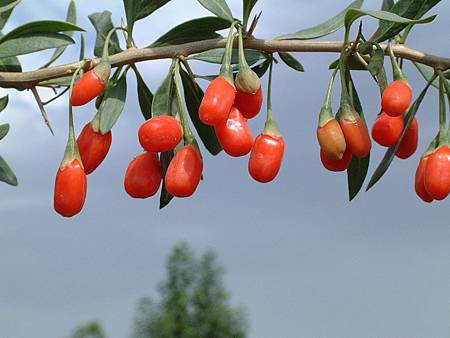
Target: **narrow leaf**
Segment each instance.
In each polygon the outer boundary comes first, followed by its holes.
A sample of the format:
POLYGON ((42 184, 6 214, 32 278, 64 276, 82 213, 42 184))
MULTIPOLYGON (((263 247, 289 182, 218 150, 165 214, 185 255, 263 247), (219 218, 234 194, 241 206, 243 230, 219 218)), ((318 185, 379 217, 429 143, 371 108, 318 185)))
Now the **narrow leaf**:
POLYGON ((114 83, 110 88, 109 86, 107 90, 101 104, 99 108, 100 120, 100 131, 104 134, 110 131, 113 127, 117 121, 123 111, 125 105, 127 90, 127 86, 126 73, 123 73, 116 83, 114 83))
POLYGON ((383 159, 374 172, 368 185, 366 191, 372 188, 383 176, 386 172, 390 166, 395 157, 395 155, 403 139, 407 133, 416 114, 423 100, 426 95, 428 89, 431 84, 429 81, 427 85, 424 89, 419 96, 411 106, 408 111, 405 117, 405 127, 399 140, 396 145, 388 149, 383 159))
POLYGON ((0 59, 0 71, 3 72, 21 72, 22 68, 20 62, 17 57, 7 57, 9 58, 4 58, 0 59))
POLYGON ((386 11, 390 11, 390 10, 394 5, 394 0, 383 0, 382 3, 381 10, 386 11))
POLYGON ((73 39, 64 34, 58 33, 31 33, 33 34, 23 35, 17 38, 7 40, 7 41, 0 43, 0 58, 6 58, 14 56, 29 54, 43 50, 57 48, 67 46, 75 43, 73 39))
POLYGON ((244 28, 247 28, 248 24, 248 21, 252 11, 258 0, 243 0, 243 22, 244 28))
POLYGON ((130 33, 132 33, 135 22, 148 16, 158 9, 166 4, 171 0, 123 0, 126 14, 128 28, 130 33))
MULTIPOLYGON (((350 202, 357 196, 361 189, 367 176, 369 166, 370 162, 370 153, 364 158, 358 158, 354 156, 350 165, 347 171, 349 197, 350 202)), ((348 77, 350 84, 350 97, 354 106, 356 110, 363 120, 365 121, 364 114, 360 100, 349 71, 348 73, 348 77)))
POLYGON ((13 9, 23 0, 1 0, 0 3, 1 6, 0 11, 0 30, 2 30, 7 22, 12 13, 13 9))
POLYGON ((8 133, 10 129, 10 125, 8 124, 4 124, 0 125, 0 140, 2 140, 8 133))
POLYGON ((13 30, 0 38, 0 44, 9 40, 15 39, 19 37, 26 36, 36 33, 54 33, 74 31, 83 31, 85 30, 73 24, 67 22, 59 21, 37 21, 28 23, 18 27, 13 30))
MULTIPOLYGON (((106 11, 98 13, 94 13, 88 16, 97 33, 94 52, 94 56, 101 57, 107 34, 111 31, 114 27, 111 16, 113 14, 109 11, 106 11)), ((109 54, 112 55, 117 53, 121 51, 117 33, 115 32, 112 36, 110 40, 109 49, 109 54)))
POLYGON ((234 21, 234 19, 232 13, 225 0, 198 0, 199 3, 208 10, 217 16, 226 20, 230 22, 230 23, 234 21))
MULTIPOLYGON (((427 82, 429 82, 433 76, 434 74, 434 70, 432 67, 415 62, 413 62, 414 65, 418 70, 427 82)), ((439 79, 436 78, 432 83, 432 86, 438 89, 439 89, 439 79)))
POLYGON ((0 99, 0 112, 2 112, 7 106, 9 102, 9 96, 7 95, 1 98, 0 99))
MULTIPOLYGON (((412 19, 419 19, 424 16, 427 12, 440 2, 440 0, 398 0, 392 7, 388 9, 389 11, 405 18, 412 19)), ((405 24, 385 21, 381 21, 377 30, 370 39, 371 40, 376 42, 380 42, 385 41, 394 37, 403 30, 406 26, 405 24)))
POLYGON ((371 74, 376 77, 380 72, 382 69, 384 65, 384 50, 380 48, 377 48, 373 53, 373 54, 368 65, 368 69, 371 74))
POLYGON ((134 65, 133 69, 135 73, 137 81, 137 85, 138 99, 140 108, 143 115, 146 120, 150 119, 152 116, 152 109, 153 95, 152 93, 146 84, 140 73, 134 65))
POLYGON ((216 17, 204 17, 185 22, 175 27, 155 41, 150 47, 157 47, 169 45, 175 45, 192 42, 217 38, 221 36, 215 32, 224 29, 230 26, 229 21, 216 17))
MULTIPOLYGON (((72 24, 76 25, 77 21, 77 18, 76 5, 74 0, 71 0, 70 4, 69 5, 66 17, 66 22, 72 23, 72 24)), ((50 60, 43 66, 40 68, 46 68, 52 64, 54 62, 63 54, 66 49, 66 47, 61 47, 57 49, 56 49, 50 60)), ((67 33, 66 34, 71 37, 73 36, 73 32, 71 31, 67 33)))
MULTIPOLYGON (((15 0, 11 1, 6 1, 7 4, 1 3, 0 1, 1 6, 0 7, 0 12, 1 14, 9 11, 19 4, 22 0, 15 0)), ((3 2, 5 2, 4 0, 3 2)))
POLYGON ((344 26, 344 22, 347 11, 352 8, 361 8, 364 0, 356 0, 351 3, 348 7, 335 16, 324 22, 316 26, 306 29, 301 30, 295 33, 284 35, 276 39, 280 40, 303 40, 314 39, 328 35, 335 32, 339 29, 344 26))
POLYGON ((252 67, 252 70, 261 78, 262 78, 269 68, 270 66, 271 61, 269 60, 267 60, 262 63, 256 66, 252 67))
POLYGON ((200 121, 198 113, 200 105, 202 101, 204 94, 200 87, 198 86, 184 70, 180 70, 181 77, 182 81, 185 98, 186 105, 191 119, 200 138, 207 149, 212 155, 216 155, 220 153, 222 149, 216 135, 213 127, 205 125, 200 121))
POLYGON ((17 186, 18 182, 16 176, 2 156, 0 156, 0 181, 1 181, 13 186, 17 186))
POLYGON ((160 198, 160 209, 164 208, 172 201, 173 197, 167 190, 165 186, 164 179, 165 176, 169 165, 174 156, 174 151, 169 151, 171 152, 161 153, 160 157, 160 161, 163 175, 162 186, 160 198))
MULTIPOLYGON (((214 49, 197 54, 189 57, 190 59, 202 61, 210 63, 221 64, 223 56, 225 49, 223 48, 217 48, 219 49, 214 49)), ((249 49, 245 49, 245 56, 247 61, 250 66, 262 60, 267 59, 267 54, 263 52, 249 49)), ((238 64, 239 60, 238 49, 233 49, 232 64, 238 64)))
POLYGON ((300 72, 304 72, 304 68, 300 62, 290 53, 286 52, 278 52, 279 55, 282 61, 287 65, 293 69, 300 72))
POLYGON ((174 97, 174 88, 173 73, 173 69, 175 64, 173 61, 168 73, 165 79, 161 85, 157 90, 154 96, 152 104, 152 114, 156 116, 163 115, 172 115, 172 104, 174 97))
POLYGON ((423 19, 412 20, 407 18, 405 18, 393 13, 384 11, 363 10, 355 9, 349 9, 345 17, 345 26, 347 31, 354 21, 363 16, 370 16, 374 18, 382 20, 396 23, 407 24, 423 24, 431 22, 436 18, 436 15, 423 19))

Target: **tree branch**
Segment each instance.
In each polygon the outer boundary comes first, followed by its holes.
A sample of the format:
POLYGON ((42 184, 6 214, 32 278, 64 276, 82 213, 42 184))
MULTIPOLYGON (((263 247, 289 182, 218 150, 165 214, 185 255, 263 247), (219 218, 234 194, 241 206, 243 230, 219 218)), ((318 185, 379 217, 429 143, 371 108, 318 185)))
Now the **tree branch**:
MULTIPOLYGON (((168 59, 180 56, 187 56, 216 48, 221 48, 225 47, 226 39, 215 39, 176 45, 144 49, 132 48, 109 57, 113 67, 151 60, 162 59, 168 59)), ((339 53, 342 49, 343 45, 343 41, 320 41, 276 40, 246 39, 244 43, 246 48, 269 52, 276 52, 280 51, 289 52, 307 52, 322 53, 320 52, 339 53)), ((64 77, 71 76, 79 66, 84 64, 86 61, 82 61, 64 65, 47 68, 34 71, 17 73, 7 72, 0 72, 0 87, 9 87, 21 89, 26 88, 31 88, 44 81, 64 77)), ((438 69, 445 70, 450 68, 450 58, 446 58, 429 54, 401 45, 393 46, 393 51, 396 56, 433 67, 438 69)), ((94 67, 98 64, 99 59, 88 60, 85 68, 89 69, 94 67)), ((382 48, 386 50, 387 46, 382 44, 382 48)))

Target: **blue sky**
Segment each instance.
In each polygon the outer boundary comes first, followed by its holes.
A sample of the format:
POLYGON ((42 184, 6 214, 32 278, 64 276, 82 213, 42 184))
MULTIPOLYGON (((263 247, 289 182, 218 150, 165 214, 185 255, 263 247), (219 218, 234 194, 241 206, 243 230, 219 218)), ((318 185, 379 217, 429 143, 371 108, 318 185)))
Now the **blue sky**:
MULTIPOLYGON (((137 104, 134 79, 130 78, 127 105, 113 133, 113 147, 103 166, 89 178, 88 198, 83 214, 68 221, 54 213, 52 204, 54 176, 63 154, 66 139, 67 103, 64 99, 49 107, 49 114, 57 136, 49 135, 30 93, 12 94, 10 107, 1 115, 1 122, 11 122, 11 133, 0 145, 0 151, 15 170, 20 182, 18 189, 1 185, 0 266, 0 338, 32 338, 65 337, 76 324, 95 319, 100 320, 111 338, 128 336, 136 302, 142 296, 157 296, 157 285, 164 277, 165 258, 176 243, 185 239, 199 253, 208 248, 216 250, 227 271, 226 284, 232 294, 232 303, 246 307, 251 323, 250 338, 287 338, 310 337, 339 338, 381 337, 385 338, 446 337, 450 336, 450 232, 447 201, 430 205, 423 205, 414 194, 413 177, 420 155, 437 130, 437 94, 431 90, 418 114, 421 127, 421 145, 418 153, 409 161, 396 161, 380 184, 351 203, 347 202, 346 175, 331 175, 321 167, 315 135, 316 121, 329 76, 327 66, 337 55, 297 54, 308 72, 296 73, 281 65, 275 68, 273 109, 286 140, 286 155, 281 173, 274 183, 263 186, 252 181, 247 172, 247 159, 232 159, 222 154, 215 158, 205 154, 205 178, 194 198, 176 201, 168 208, 159 212, 157 199, 138 201, 129 199, 123 188, 123 175, 130 160, 140 151, 136 132, 142 120, 137 104)), ((266 0, 257 5, 264 12, 255 36, 270 38, 319 23, 347 5, 347 1, 266 0)), ((209 14, 195 1, 173 0, 170 4, 136 26, 137 43, 143 47, 181 21, 209 14)), ((441 55, 448 55, 450 5, 444 1, 432 11, 440 14, 433 24, 415 28, 409 42, 410 46, 441 55)), ((68 1, 40 0, 38 8, 35 1, 24 0, 6 30, 27 21, 64 18, 68 1)), ((78 1, 79 24, 88 30, 89 53, 95 36, 86 15, 109 8, 117 25, 123 13, 121 0, 78 1)), ((368 74, 358 74, 356 78, 368 120, 372 125, 379 108, 378 91, 368 74)), ((168 68, 168 61, 153 61, 138 65, 150 87, 156 90, 168 68)), ((45 63, 51 53, 45 52, 22 58, 25 69, 34 69, 45 63)), ((75 111, 78 131, 95 114, 94 105, 75 111)), ((411 65, 407 63, 406 70, 416 93, 425 85, 411 65)), ((380 147, 375 147, 371 172, 384 154, 380 147)), ((218 68, 195 63, 197 73, 210 73, 218 68)), ((264 121, 263 116, 250 124, 256 135, 264 121)), ((60 62, 69 62, 77 57, 76 46, 60 62)), ((241 1, 229 0, 233 12, 241 13, 241 1)), ((376 22, 369 19, 364 22, 367 33, 374 29, 376 22)), ((365 8, 378 9, 379 1, 366 1, 365 8)), ((342 31, 329 38, 341 39, 342 31)))

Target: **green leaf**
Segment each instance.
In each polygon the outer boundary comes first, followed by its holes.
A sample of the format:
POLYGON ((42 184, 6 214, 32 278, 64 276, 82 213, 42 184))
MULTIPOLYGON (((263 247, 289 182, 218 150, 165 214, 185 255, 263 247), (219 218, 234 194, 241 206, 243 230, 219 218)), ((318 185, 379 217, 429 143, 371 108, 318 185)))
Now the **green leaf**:
POLYGON ((11 39, 0 43, 0 58, 6 58, 14 56, 28 54, 47 49, 57 48, 70 45, 75 43, 73 39, 64 34, 58 33, 31 33, 33 34, 23 35, 17 38, 11 39))
POLYGON ((218 17, 222 18, 230 22, 230 23, 234 21, 234 19, 232 13, 225 0, 198 0, 199 3, 208 10, 214 14, 218 17))
POLYGON ((361 189, 367 176, 370 160, 370 153, 368 156, 362 159, 354 156, 347 171, 347 175, 349 196, 349 200, 351 201, 357 196, 361 189))
POLYGON ((7 106, 9 102, 9 96, 7 95, 1 98, 0 99, 0 112, 2 112, 7 106))
POLYGON ((10 125, 8 124, 4 124, 0 125, 0 140, 2 140, 8 133, 10 129, 10 125))
POLYGON ((42 35, 47 34, 63 32, 76 31, 83 31, 85 30, 73 24, 67 22, 59 21, 36 21, 25 24, 16 28, 0 38, 0 45, 7 41, 19 38, 20 37, 27 36, 38 33, 42 35))
POLYGON ((252 67, 252 70, 261 78, 262 78, 269 68, 270 66, 271 61, 269 60, 265 60, 264 62, 256 66, 252 67))
POLYGON ((180 73, 182 81, 185 98, 186 105, 191 119, 193 123, 198 134, 206 148, 212 155, 216 155, 220 153, 222 149, 216 135, 213 127, 205 125, 200 121, 198 113, 200 105, 203 99, 204 94, 200 87, 198 86, 184 70, 180 70, 180 73))
POLYGON ((397 151, 403 139, 407 133, 416 114, 424 98, 431 83, 428 83, 427 85, 409 109, 405 117, 405 127, 399 140, 396 145, 388 149, 384 157, 381 162, 378 166, 373 174, 369 183, 366 189, 366 192, 373 187, 383 176, 386 172, 390 166, 395 157, 397 151))
MULTIPOLYGON (((432 67, 415 62, 413 62, 413 63, 427 82, 429 82, 431 78, 432 78, 434 74, 434 70, 432 67)), ((439 89, 439 79, 437 78, 432 82, 432 86, 438 89, 439 89)))
POLYGON ((167 115, 169 116, 172 115, 172 103, 174 99, 174 91, 173 70, 175 65, 175 61, 173 61, 168 73, 165 79, 161 85, 157 90, 154 96, 152 104, 152 112, 154 116, 167 115))
POLYGON ((39 83, 40 86, 46 86, 65 87, 69 87, 71 82, 72 77, 70 76, 65 76, 67 77, 63 77, 49 80, 45 81, 39 83))
POLYGON ((243 22, 244 28, 247 28, 248 24, 248 22, 251 12, 258 0, 243 0, 243 22))
POLYGON ((344 24, 345 16, 348 10, 352 8, 359 8, 363 5, 363 0, 356 0, 351 3, 348 7, 335 16, 324 22, 316 26, 306 29, 301 30, 295 33, 284 35, 277 38, 279 40, 303 40, 314 39, 328 35, 336 31, 341 28, 344 24))
POLYGON ((138 99, 140 108, 143 115, 146 120, 150 119, 152 116, 152 109, 153 95, 138 70, 136 66, 134 66, 133 69, 135 73, 137 81, 137 85, 138 99))
MULTIPOLYGON (((345 27, 348 32, 353 22, 359 18, 367 15, 372 17, 378 19, 391 22, 405 24, 423 24, 431 22, 435 19, 436 15, 423 19, 412 20, 407 18, 402 17, 396 14, 390 12, 384 11, 363 10, 357 9, 349 9, 345 17, 345 27)), ((378 39, 375 40, 378 41, 378 39)))
MULTIPOLYGON (((97 33, 94 52, 94 56, 101 57, 102 55, 103 49, 105 41, 107 35, 114 27, 111 16, 113 14, 109 11, 102 11, 104 12, 94 13, 88 16, 97 33)), ((112 34, 109 45, 109 56, 120 52, 121 50, 117 34, 117 32, 112 34)))
MULTIPOLYGON (((161 153, 160 157, 160 161, 163 175, 163 179, 165 177, 168 167, 170 163, 174 156, 174 151, 170 151, 170 152, 161 153)), ((160 209, 162 209, 168 205, 172 200, 174 196, 170 194, 167 190, 165 186, 164 179, 162 181, 162 186, 160 198, 160 209)))
POLYGON ((18 182, 16 176, 2 156, 0 156, 0 181, 1 181, 13 186, 17 186, 18 182))
MULTIPOLYGON (((365 66, 358 60, 358 58, 352 55, 347 58, 347 66, 350 70, 365 71, 367 70, 365 66)), ((338 59, 334 61, 329 65, 329 69, 334 69, 339 65, 340 61, 340 59, 338 59)), ((367 58, 365 56, 361 56, 365 59, 367 58)), ((370 60, 369 61, 368 57, 366 61, 369 62, 370 60)))
MULTIPOLYGON (((210 63, 221 64, 223 56, 225 49, 223 48, 217 48, 219 49, 214 49, 203 52, 189 57, 190 59, 202 61, 210 63)), ((248 64, 252 65, 262 60, 266 60, 268 55, 264 52, 249 49, 245 49, 245 56, 248 64)), ((233 51, 232 59, 231 64, 239 64, 239 59, 238 50, 236 47, 233 51)))
POLYGON ((394 0, 383 0, 381 8, 381 10, 386 11, 390 11, 390 10, 394 5, 394 0))
MULTIPOLYGON (((347 171, 349 197, 350 202, 357 196, 361 189, 367 176, 369 166, 370 162, 370 153, 364 158, 359 158, 354 156, 350 165, 347 171)), ((360 100, 355 86, 351 77, 350 71, 347 74, 350 84, 349 86, 350 90, 350 97, 354 106, 356 110, 363 120, 365 121, 364 114, 360 100)))
POLYGON ((126 14, 128 29, 131 35, 135 22, 148 16, 158 9, 166 4, 171 0, 123 0, 124 5, 126 14))
POLYGON ((127 87, 126 72, 120 76, 117 82, 108 87, 103 100, 99 108, 100 120, 100 131, 104 134, 110 131, 113 127, 117 121, 123 111, 125 104, 127 91, 127 87))
POLYGON ((19 4, 22 0, 15 0, 11 1, 4 1, 0 2, 0 13, 4 13, 9 11, 19 4), (6 3, 8 4, 5 4, 6 3))
POLYGON ((376 48, 378 49, 374 50, 373 54, 368 65, 368 69, 371 74, 376 77, 377 77, 379 73, 380 73, 384 66, 384 50, 380 48, 376 48))
POLYGON ((22 70, 22 68, 20 62, 17 57, 11 57, 7 58, 4 58, 0 59, 0 71, 3 72, 21 72, 22 70))
POLYGON ((204 17, 185 22, 175 27, 159 38, 151 45, 148 47, 157 47, 169 45, 175 45, 192 42, 217 38, 221 36, 215 32, 229 27, 229 21, 216 17, 204 17))
MULTIPOLYGON (((69 5, 66 17, 66 22, 72 23, 72 24, 76 25, 77 21, 77 16, 76 5, 74 0, 71 0, 70 4, 69 5)), ((61 47, 57 49, 56 49, 50 60, 43 66, 40 68, 45 68, 49 66, 54 62, 63 54, 66 49, 66 47, 61 47)), ((73 36, 73 31, 66 33, 67 35, 71 37, 73 36)))
MULTIPOLYGON (((439 0, 399 0, 388 10, 393 13, 405 18, 412 19, 419 19, 429 11, 433 7, 441 1, 439 0)), ((405 24, 385 21, 381 21, 377 30, 369 40, 380 42, 385 41, 394 37, 403 30, 406 26, 405 24)))
POLYGON ((0 30, 2 30, 7 22, 12 13, 13 9, 23 0, 0 0, 0 30))
POLYGON ((279 55, 282 61, 291 68, 300 72, 304 72, 304 68, 300 62, 290 53, 286 52, 278 52, 279 55))

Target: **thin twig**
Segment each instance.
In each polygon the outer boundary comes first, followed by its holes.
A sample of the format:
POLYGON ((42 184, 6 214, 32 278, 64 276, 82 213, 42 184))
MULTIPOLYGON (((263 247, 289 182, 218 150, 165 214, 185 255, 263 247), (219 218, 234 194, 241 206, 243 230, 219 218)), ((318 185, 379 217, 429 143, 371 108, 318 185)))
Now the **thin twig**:
POLYGON ((197 92, 200 92, 200 87, 197 82, 194 74, 191 67, 190 66, 187 58, 183 56, 179 56, 181 57, 179 58, 189 75, 192 81, 195 85, 197 92))
POLYGON ((41 100, 38 92, 35 86, 31 90, 40 109, 42 117, 43 117, 44 121, 49 129, 53 136, 55 136, 54 132, 52 128, 43 104, 41 100))
MULTIPOLYGON (((61 97, 62 96, 69 90, 69 87, 66 87, 64 90, 59 93, 55 93, 58 95, 56 95, 51 99, 47 101, 43 102, 42 101, 43 106, 45 106, 61 97)), ((53 89, 55 90, 54 87, 53 89)))

